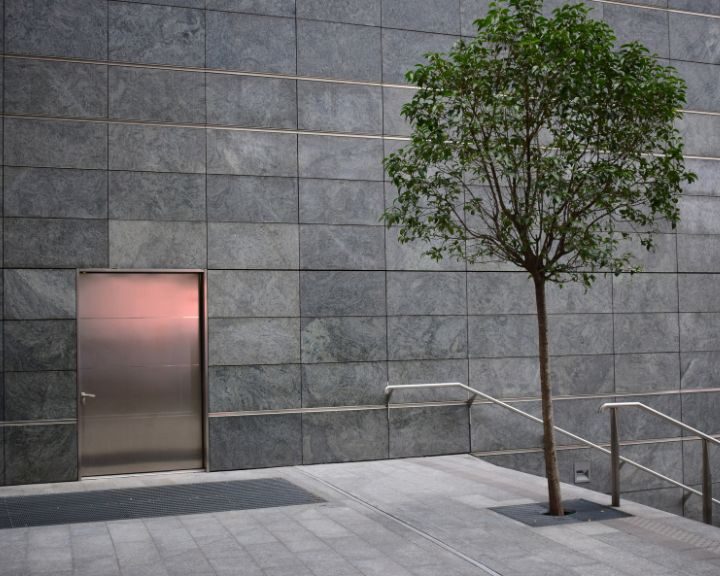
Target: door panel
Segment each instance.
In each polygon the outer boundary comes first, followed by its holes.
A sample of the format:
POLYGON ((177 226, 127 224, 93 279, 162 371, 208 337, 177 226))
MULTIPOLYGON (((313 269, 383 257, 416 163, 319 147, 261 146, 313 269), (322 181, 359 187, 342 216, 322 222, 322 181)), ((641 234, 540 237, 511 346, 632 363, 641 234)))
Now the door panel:
POLYGON ((202 411, 202 381, 200 275, 189 273, 102 273, 80 273, 78 281, 78 373, 80 393, 95 395, 83 397, 81 404, 81 476, 198 468, 203 464, 202 411))

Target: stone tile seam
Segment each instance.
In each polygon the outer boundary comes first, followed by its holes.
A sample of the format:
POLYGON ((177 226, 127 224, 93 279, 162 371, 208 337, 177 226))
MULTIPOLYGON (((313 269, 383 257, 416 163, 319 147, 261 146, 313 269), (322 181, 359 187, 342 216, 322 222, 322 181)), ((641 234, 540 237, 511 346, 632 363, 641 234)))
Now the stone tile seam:
POLYGON ((212 74, 221 75, 284 80, 302 82, 311 82, 358 86, 409 90, 414 91, 419 90, 414 85, 356 80, 337 78, 296 75, 267 72, 256 72, 218 68, 194 67, 164 64, 154 64, 123 61, 108 61, 67 57, 38 55, 14 53, 2 53, 0 57, 6 60, 27 60, 45 62, 56 62, 126 68, 132 68, 165 71, 212 74))

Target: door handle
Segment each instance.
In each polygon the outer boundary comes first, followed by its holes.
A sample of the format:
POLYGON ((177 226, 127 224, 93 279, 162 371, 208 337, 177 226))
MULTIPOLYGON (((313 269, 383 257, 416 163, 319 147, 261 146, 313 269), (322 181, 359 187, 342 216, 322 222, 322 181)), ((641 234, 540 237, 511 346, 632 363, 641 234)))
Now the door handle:
POLYGON ((83 404, 84 405, 87 398, 96 398, 96 395, 91 393, 81 392, 80 394, 81 396, 81 400, 83 404))

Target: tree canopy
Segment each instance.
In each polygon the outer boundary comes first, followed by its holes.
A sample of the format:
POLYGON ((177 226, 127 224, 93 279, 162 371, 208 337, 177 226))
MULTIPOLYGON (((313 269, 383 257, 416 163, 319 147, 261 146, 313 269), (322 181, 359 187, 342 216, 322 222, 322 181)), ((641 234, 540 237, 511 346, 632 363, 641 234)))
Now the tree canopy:
POLYGON ((428 63, 408 72, 407 79, 419 89, 402 112, 413 128, 410 144, 386 158, 385 167, 400 195, 385 215, 387 225, 399 225, 400 241, 435 240, 427 252, 436 259, 447 253, 468 261, 493 260, 508 262, 552 281, 582 280, 589 284, 598 270, 616 272, 633 269, 629 253, 617 251, 621 239, 636 231, 643 246, 653 247, 653 224, 660 219, 676 224, 681 186, 695 177, 683 167, 683 142, 675 125, 685 100, 685 84, 673 68, 662 65, 637 41, 616 48, 614 31, 605 23, 588 17, 588 8, 582 4, 561 6, 548 19, 542 15, 542 0, 510 0, 492 6, 487 16, 476 21, 477 37, 459 43, 447 54, 430 54, 428 63))

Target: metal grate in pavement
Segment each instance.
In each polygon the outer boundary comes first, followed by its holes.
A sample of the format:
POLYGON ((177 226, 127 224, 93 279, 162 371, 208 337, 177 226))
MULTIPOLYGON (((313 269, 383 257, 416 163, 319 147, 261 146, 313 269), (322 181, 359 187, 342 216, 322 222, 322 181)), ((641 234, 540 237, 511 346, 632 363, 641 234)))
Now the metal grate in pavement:
POLYGON ((548 508, 548 503, 534 503, 490 508, 495 512, 530 526, 537 527, 554 526, 571 523, 608 520, 612 519, 629 517, 632 515, 613 508, 582 499, 564 501, 564 506, 566 510, 566 515, 562 517, 551 516, 547 514, 548 508))
POLYGON ((0 498, 0 528, 10 528, 168 516, 218 512, 319 503, 326 501, 282 478, 270 478, 236 481, 211 482, 122 489, 102 490, 0 498))

